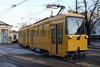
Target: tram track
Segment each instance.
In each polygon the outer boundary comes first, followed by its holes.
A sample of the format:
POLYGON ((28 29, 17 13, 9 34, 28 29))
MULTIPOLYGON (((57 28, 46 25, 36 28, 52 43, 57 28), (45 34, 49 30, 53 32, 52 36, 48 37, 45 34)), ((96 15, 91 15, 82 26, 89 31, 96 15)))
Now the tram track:
MULTIPOLYGON (((46 65, 47 63, 47 66, 57 67, 54 65, 58 65, 56 66, 61 67, 61 65, 65 66, 66 67, 66 65, 69 65, 69 67, 72 66, 70 67, 77 65, 75 66, 80 67, 84 66, 83 62, 90 63, 90 64, 99 65, 100 62, 98 61, 97 61, 99 57, 95 57, 94 59, 94 56, 89 55, 89 57, 88 55, 86 59, 82 59, 74 60, 66 59, 59 57, 50 56, 44 55, 43 54, 31 51, 32 50, 25 49, 27 52, 27 50, 32 52, 34 53, 26 54, 28 53, 24 54, 17 54, 11 51, 19 49, 24 50, 23 48, 18 47, 16 48, 10 47, 8 48, 4 48, 0 49, 0 53, 2 51, 7 53, 8 54, 4 54, 2 55, 6 55, 8 59, 13 60, 17 61, 16 60, 19 62, 24 61, 22 62, 33 63, 43 64, 46 65), (81 63, 83 64, 80 64, 81 63)), ((12 63, 11 60, 10 62, 12 63)))
MULTIPOLYGON (((77 65, 77 67, 83 67, 80 65, 74 64, 67 61, 67 62, 62 59, 57 57, 53 57, 45 55, 42 54, 42 55, 39 53, 34 52, 31 54, 25 54, 27 55, 23 54, 19 54, 13 53, 7 50, 11 49, 9 50, 16 50, 13 48, 2 48, 4 49, 0 49, 0 51, 3 51, 9 54, 5 54, 3 55, 7 56, 8 59, 15 60, 16 62, 16 60, 20 62, 20 61, 24 61, 28 63, 30 62, 31 63, 35 63, 44 64, 48 66, 56 67, 61 67, 62 64, 64 66, 62 67, 66 67, 67 64, 69 67, 75 66, 73 65, 77 65), (35 59, 34 60, 34 58, 35 58, 35 59), (57 65, 58 66, 56 66, 56 65, 57 65)), ((18 47, 18 49, 19 49, 19 48, 18 47)), ((31 51, 31 50, 30 49, 30 51, 31 51)))
MULTIPOLYGON (((74 66, 74 64, 71 63, 67 63, 63 61, 58 60, 53 58, 50 58, 49 56, 40 55, 40 53, 35 53, 34 51, 29 57, 25 56, 25 54, 16 54, 16 53, 11 52, 11 51, 15 50, 13 47, 12 48, 2 48, 2 49, 0 49, 1 52, 3 51, 3 52, 6 52, 5 54, 4 53, 1 53, 2 54, 2 56, 6 56, 7 59, 10 59, 8 60, 9 63, 12 63, 16 65, 17 65, 15 62, 17 62, 19 64, 19 62, 24 63, 25 62, 26 63, 32 64, 33 63, 33 64, 36 63, 36 64, 42 64, 42 65, 46 65, 47 67, 60 67, 63 66, 63 67, 66 67, 67 64, 70 67, 74 66), (12 61, 15 61, 15 62, 12 62, 12 61), (9 51, 9 50, 11 50, 9 51), (13 60, 11 61, 11 60, 13 60), (10 61, 9 60, 10 60, 10 61)), ((77 67, 83 67, 81 65, 77 65, 77 67)), ((26 55, 29 55, 29 54, 26 54, 26 55)), ((19 49, 19 48, 18 48, 19 49)))

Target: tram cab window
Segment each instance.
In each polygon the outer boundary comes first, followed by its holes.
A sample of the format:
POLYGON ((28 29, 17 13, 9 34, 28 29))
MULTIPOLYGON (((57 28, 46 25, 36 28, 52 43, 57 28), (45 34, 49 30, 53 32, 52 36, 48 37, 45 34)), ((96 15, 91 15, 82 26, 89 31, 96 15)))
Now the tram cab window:
POLYGON ((67 17, 66 20, 67 18, 66 25, 66 30, 68 34, 85 34, 85 23, 83 18, 73 17, 67 17))

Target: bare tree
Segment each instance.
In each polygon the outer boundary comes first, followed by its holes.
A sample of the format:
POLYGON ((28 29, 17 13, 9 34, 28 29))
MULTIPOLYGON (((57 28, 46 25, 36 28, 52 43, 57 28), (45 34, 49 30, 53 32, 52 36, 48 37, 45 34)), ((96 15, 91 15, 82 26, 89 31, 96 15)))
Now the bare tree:
POLYGON ((20 24, 20 28, 22 28, 28 26, 27 21, 26 23, 22 23, 20 24))
POLYGON ((90 5, 90 1, 87 0, 84 0, 82 2, 78 2, 78 0, 76 0, 77 3, 76 3, 76 12, 81 13, 85 16, 86 33, 89 36, 88 44, 90 44, 90 34, 91 34, 91 31, 97 21, 100 20, 100 19, 99 19, 100 18, 100 15, 97 14, 97 13, 100 13, 98 12, 100 10, 100 0, 93 0, 90 5), (94 22, 93 21, 94 18, 97 18, 94 22), (80 4, 80 3, 82 3, 80 4), (99 18, 98 17, 99 17, 99 18))
POLYGON ((93 22, 92 17, 94 16, 95 10, 96 10, 99 3, 99 0, 95 0, 92 8, 89 13, 88 8, 92 6, 87 7, 87 1, 85 0, 83 0, 85 8, 84 17, 85 15, 86 24, 85 22, 86 26, 86 30, 88 37, 89 35, 89 41, 88 39, 90 45, 90 37, 91 31, 94 25, 99 19, 97 19, 93 24, 92 20, 93 22))

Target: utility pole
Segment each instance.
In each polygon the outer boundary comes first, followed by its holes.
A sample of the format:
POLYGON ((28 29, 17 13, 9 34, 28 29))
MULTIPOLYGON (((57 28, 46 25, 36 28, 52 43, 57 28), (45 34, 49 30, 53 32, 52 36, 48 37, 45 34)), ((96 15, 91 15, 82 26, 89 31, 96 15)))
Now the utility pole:
POLYGON ((78 13, 78 11, 77 8, 78 10, 77 0, 76 1, 76 13, 78 13))

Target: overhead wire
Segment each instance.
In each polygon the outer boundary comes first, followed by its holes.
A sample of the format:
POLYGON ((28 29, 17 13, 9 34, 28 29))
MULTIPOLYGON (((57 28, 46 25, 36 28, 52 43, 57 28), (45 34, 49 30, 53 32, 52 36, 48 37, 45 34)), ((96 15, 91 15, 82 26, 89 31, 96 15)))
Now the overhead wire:
POLYGON ((10 5, 12 6, 4 10, 0 11, 0 16, 3 15, 7 14, 10 10, 22 4, 27 1, 29 0, 25 0, 21 2, 19 2, 19 3, 15 5, 10 5))

